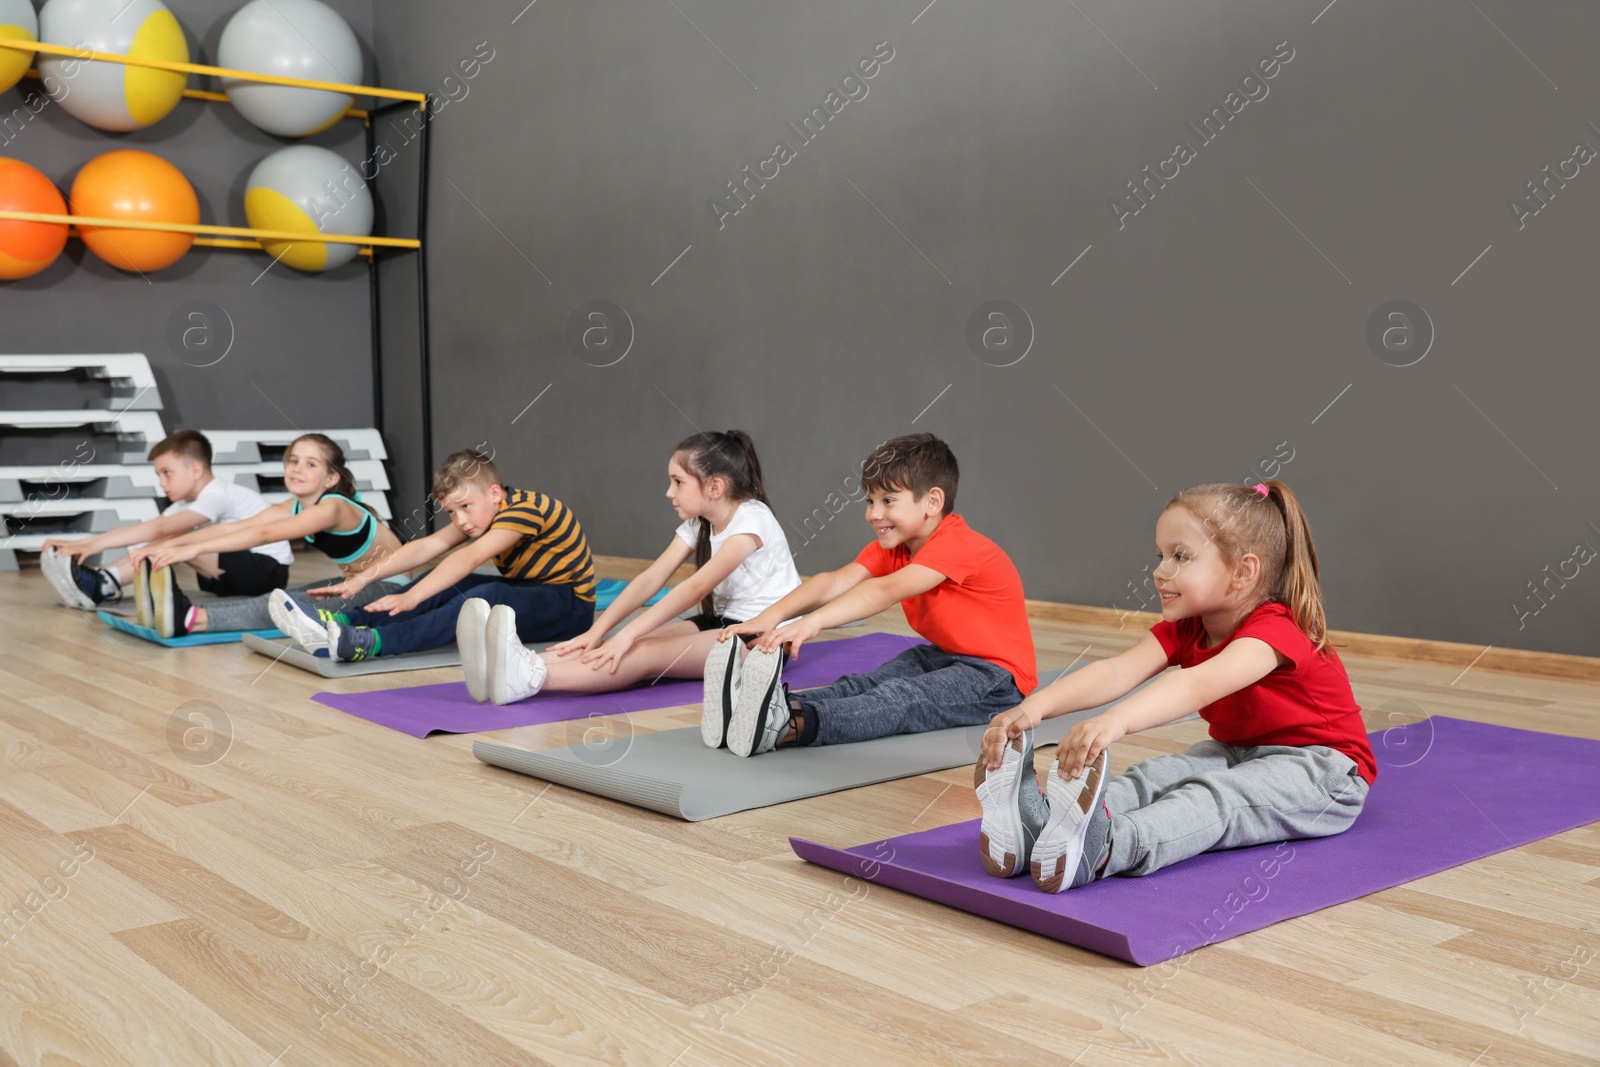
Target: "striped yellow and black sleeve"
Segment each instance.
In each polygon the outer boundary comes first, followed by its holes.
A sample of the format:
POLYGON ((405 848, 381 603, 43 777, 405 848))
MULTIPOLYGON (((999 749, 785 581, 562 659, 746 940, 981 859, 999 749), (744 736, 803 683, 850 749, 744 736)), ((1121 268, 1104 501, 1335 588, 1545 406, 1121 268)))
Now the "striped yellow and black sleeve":
POLYGON ((505 579, 571 585, 578 599, 593 602, 596 596, 596 581, 591 553, 581 526, 571 508, 549 495, 509 487, 505 488, 505 498, 489 529, 513 530, 521 537, 510 549, 494 558, 497 568, 505 579))

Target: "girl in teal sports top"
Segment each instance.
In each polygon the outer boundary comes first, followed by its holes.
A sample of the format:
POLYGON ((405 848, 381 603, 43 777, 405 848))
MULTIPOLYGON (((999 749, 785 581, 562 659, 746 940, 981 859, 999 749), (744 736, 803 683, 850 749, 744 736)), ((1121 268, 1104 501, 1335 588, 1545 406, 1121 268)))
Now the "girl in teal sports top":
MULTIPOLYGON (((307 433, 293 440, 284 456, 284 480, 292 498, 272 506, 249 520, 207 527, 157 545, 131 552, 141 619, 147 619, 163 638, 205 631, 237 631, 271 629, 275 624, 268 596, 224 599, 202 606, 192 605, 172 577, 171 566, 203 553, 242 550, 279 540, 301 539, 328 555, 340 568, 344 578, 353 577, 400 548, 399 538, 368 508, 360 502, 340 445, 321 433, 307 433)), ((402 588, 401 583, 373 582, 349 600, 314 601, 306 591, 340 581, 327 579, 278 591, 275 596, 294 599, 312 617, 325 621, 402 588)))

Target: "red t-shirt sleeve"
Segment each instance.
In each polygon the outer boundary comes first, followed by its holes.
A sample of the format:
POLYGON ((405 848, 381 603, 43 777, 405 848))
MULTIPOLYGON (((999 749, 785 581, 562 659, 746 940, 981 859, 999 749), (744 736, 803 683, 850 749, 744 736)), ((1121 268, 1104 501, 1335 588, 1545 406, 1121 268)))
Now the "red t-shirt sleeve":
POLYGON ((1233 638, 1252 637, 1263 641, 1289 659, 1290 663, 1283 669, 1292 669, 1305 660, 1310 650, 1310 641, 1287 613, 1287 609, 1257 612, 1235 631, 1233 638))
POLYGON ((873 577, 880 577, 890 573, 895 570, 892 555, 875 543, 868 543, 858 555, 854 561, 865 567, 873 577))
POLYGON ((969 543, 965 545, 956 537, 942 537, 934 536, 909 562, 928 567, 958 585, 962 585, 980 570, 982 559, 969 543))
POLYGON ((1156 637, 1167 657, 1169 667, 1175 665, 1177 661, 1178 643, 1176 632, 1176 625, 1172 622, 1163 620, 1152 627, 1150 633, 1156 637))

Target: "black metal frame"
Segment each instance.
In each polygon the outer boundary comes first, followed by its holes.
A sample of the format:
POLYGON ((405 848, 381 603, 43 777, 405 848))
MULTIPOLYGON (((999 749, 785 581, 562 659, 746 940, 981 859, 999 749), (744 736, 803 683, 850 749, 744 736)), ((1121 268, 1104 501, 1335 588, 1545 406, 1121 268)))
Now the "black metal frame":
MULTIPOLYGON (((376 107, 369 111, 365 137, 368 160, 376 157, 375 125, 380 118, 397 109, 420 112, 421 120, 417 137, 420 156, 418 164, 417 237, 422 246, 416 250, 386 249, 382 252, 410 252, 417 257, 418 296, 418 349, 420 380, 421 442, 424 481, 422 500, 427 501, 431 495, 433 451, 427 274, 427 234, 429 191, 429 126, 431 115, 427 96, 420 106, 408 101, 397 101, 376 107)), ((378 266, 379 248, 374 247, 369 262, 372 350, 373 412, 375 425, 387 441, 390 437, 384 418, 382 328, 378 266)), ((434 514, 426 507, 426 530, 433 532, 434 514)))

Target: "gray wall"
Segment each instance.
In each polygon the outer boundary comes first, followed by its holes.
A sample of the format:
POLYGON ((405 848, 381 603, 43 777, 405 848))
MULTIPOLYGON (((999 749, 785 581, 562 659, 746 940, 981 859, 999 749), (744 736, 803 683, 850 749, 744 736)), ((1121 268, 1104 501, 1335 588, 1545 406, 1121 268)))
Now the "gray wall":
MULTIPOLYGON (((803 572, 842 564, 865 542, 859 507, 829 514, 866 451, 889 436, 923 428, 948 438, 964 465, 958 510, 1012 553, 1034 598, 1136 608, 1159 510, 1173 491, 1201 481, 1245 479, 1275 455, 1315 523, 1331 624, 1347 629, 1592 655, 1600 615, 1581 554, 1536 616, 1528 587, 1600 539, 1591 429, 1596 376, 1591 312, 1600 169, 1587 165, 1521 230, 1506 202, 1581 140, 1600 148, 1600 13, 1589 3, 1295 1, 934 3, 560 2, 390 0, 370 36, 382 83, 437 93, 430 243, 435 455, 487 440, 512 481, 550 491, 578 508, 598 552, 649 557, 667 544, 674 519, 661 497, 669 447, 693 429, 749 428, 803 572), (1425 359, 1379 358, 1365 340, 1369 316, 1395 298, 1421 305, 1438 333, 1425 359), (1025 358, 975 355, 966 338, 972 312, 998 298, 1024 309, 1036 336, 1025 358), (571 349, 566 324, 588 301, 623 307, 637 336, 621 362, 571 349), (811 144, 789 130, 883 40, 895 55, 811 144), (1295 55, 1211 144, 1190 131, 1282 40, 1295 55), (1196 156, 1121 229, 1108 201, 1182 139, 1196 156), (783 139, 796 157, 721 229, 709 201, 783 139), (469 82, 458 77, 482 41, 495 51, 469 82)), ((95 316, 80 321, 91 278, 28 292, 34 339, 85 331, 79 348, 126 336, 128 322, 158 338, 166 298, 93 280, 95 316)), ((284 273, 256 298, 238 259, 211 256, 267 337, 254 358, 294 367, 338 294, 284 273)), ((172 382, 184 406, 221 401, 222 388, 172 382)), ((333 399, 302 390, 293 409, 314 420, 333 399)), ((9 325, 19 293, 0 292, 9 325)), ((221 285, 198 272, 183 287, 221 285)))
MULTIPOLYGON (((0 284, 1 351, 17 353, 145 352, 152 365, 166 406, 161 417, 168 427, 258 428, 372 425, 371 320, 368 271, 362 259, 317 277, 274 265, 264 252, 195 248, 176 264, 143 278, 111 267, 73 240, 55 265, 30 279, 0 284), (169 320, 197 300, 222 308, 233 327, 232 347, 222 361, 211 366, 169 341, 169 320)), ((4 131, 0 152, 41 169, 65 194, 80 166, 106 151, 133 147, 158 154, 184 171, 201 199, 201 222, 244 226, 243 190, 250 170, 261 158, 288 144, 248 124, 227 104, 184 100, 161 122, 136 133, 108 133, 85 125, 54 104, 4 131)), ((192 61, 212 64, 227 17, 242 4, 166 0, 189 39, 192 61)), ((331 148, 355 163, 365 156, 363 124, 347 120, 305 142, 331 148)), ((373 37, 371 0, 328 0, 365 43, 373 37)), ((41 83, 30 79, 0 95, 0 119, 23 105, 22 92, 41 83)), ((220 88, 209 79, 190 79, 191 87, 220 88)))

